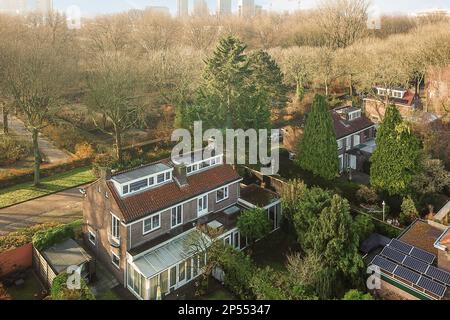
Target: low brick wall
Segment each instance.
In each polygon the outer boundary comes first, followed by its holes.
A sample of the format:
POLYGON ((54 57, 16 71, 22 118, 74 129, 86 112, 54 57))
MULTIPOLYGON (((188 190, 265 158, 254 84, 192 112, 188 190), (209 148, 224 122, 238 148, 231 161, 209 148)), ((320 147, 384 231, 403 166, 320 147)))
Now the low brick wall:
POLYGON ((33 249, 32 242, 21 247, 1 253, 0 254, 0 277, 7 275, 15 271, 23 269, 32 268, 32 247, 33 249))

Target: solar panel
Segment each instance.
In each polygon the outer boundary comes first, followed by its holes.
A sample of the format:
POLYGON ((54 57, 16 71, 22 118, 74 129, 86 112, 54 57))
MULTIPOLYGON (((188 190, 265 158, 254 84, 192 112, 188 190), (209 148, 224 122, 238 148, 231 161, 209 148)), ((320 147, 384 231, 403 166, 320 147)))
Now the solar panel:
POLYGON ((404 267, 400 266, 398 266, 394 272, 394 274, 402 279, 412 283, 415 284, 417 283, 421 276, 416 272, 410 270, 404 267))
POLYGON ((391 247, 397 250, 406 254, 410 254, 413 248, 414 247, 401 241, 396 239, 392 239, 389 245, 391 247))
POLYGON ((389 247, 385 247, 381 253, 381 255, 385 256, 387 258, 392 260, 397 263, 402 264, 406 257, 406 255, 400 252, 389 247))
POLYGON ((447 285, 448 286, 450 286, 450 273, 438 268, 432 266, 431 265, 425 274, 433 279, 443 283, 447 285))
POLYGON ((390 273, 394 273, 394 271, 397 266, 397 264, 393 263, 393 262, 386 259, 378 255, 376 255, 371 264, 374 265, 378 266, 381 269, 385 271, 390 273))
POLYGON ((436 258, 436 256, 435 255, 425 251, 416 247, 414 247, 411 252, 410 255, 425 262, 429 264, 432 264, 436 258))
POLYGON ((428 264, 424 262, 409 256, 407 256, 403 263, 403 265, 413 270, 414 271, 424 274, 427 270, 429 266, 428 264))
POLYGON ((439 297, 443 297, 446 291, 446 286, 445 286, 434 281, 428 278, 422 276, 417 283, 417 287, 418 286, 435 295, 439 297))

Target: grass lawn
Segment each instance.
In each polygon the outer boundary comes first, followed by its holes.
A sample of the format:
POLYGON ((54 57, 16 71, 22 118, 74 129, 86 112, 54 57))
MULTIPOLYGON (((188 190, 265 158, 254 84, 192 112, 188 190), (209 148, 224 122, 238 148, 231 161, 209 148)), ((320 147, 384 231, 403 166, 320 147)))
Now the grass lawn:
POLYGON ((202 298, 202 300, 235 300, 235 299, 232 294, 225 289, 218 289, 202 298))
POLYGON ((118 294, 113 291, 114 290, 110 290, 105 292, 104 292, 100 294, 95 298, 98 300, 105 300, 109 301, 116 300, 121 300, 121 299, 118 294))
POLYGON ((35 187, 30 183, 25 183, 3 189, 0 189, 0 208, 36 198, 42 196, 64 190, 95 180, 95 178, 90 167, 85 167, 72 170, 65 173, 42 179, 41 185, 39 187, 35 187))
POLYGON ((13 300, 42 300, 42 292, 43 288, 41 284, 32 271, 28 271, 24 280, 24 284, 20 286, 13 286, 7 289, 8 294, 12 297, 13 300))

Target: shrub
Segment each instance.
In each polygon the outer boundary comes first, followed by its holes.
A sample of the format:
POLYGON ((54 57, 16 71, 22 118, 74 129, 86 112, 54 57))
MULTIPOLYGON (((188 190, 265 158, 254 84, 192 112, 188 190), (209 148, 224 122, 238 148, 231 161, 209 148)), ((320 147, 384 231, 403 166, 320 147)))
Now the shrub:
POLYGON ((4 236, 0 236, 0 253, 18 248, 22 246, 32 242, 32 238, 36 233, 41 231, 51 229, 61 224, 55 223, 47 223, 43 224, 37 225, 31 227, 22 229, 4 236))
POLYGON ((369 186, 362 185, 356 194, 358 200, 362 203, 371 204, 375 204, 378 202, 379 198, 377 193, 374 189, 367 187, 369 186))
POLYGON ((33 237, 33 245, 39 250, 44 250, 50 247, 55 244, 75 236, 75 231, 81 228, 83 223, 82 219, 65 225, 62 225, 35 233, 33 237))
POLYGON ((250 242, 260 239, 269 234, 271 227, 267 214, 267 211, 262 209, 251 209, 243 212, 239 217, 237 222, 237 226, 243 236, 248 238, 250 242))
POLYGON ((267 266, 266 268, 260 268, 256 269, 250 281, 250 286, 257 300, 289 300, 286 294, 286 290, 281 289, 280 281, 283 277, 281 275, 271 268, 267 266))
POLYGON ((10 296, 7 292, 6 289, 2 283, 0 283, 0 301, 8 300, 12 300, 10 296))
POLYGON ((18 139, 11 136, 4 135, 0 135, 0 166, 10 165, 21 159, 26 157, 32 153, 32 147, 31 143, 24 140, 18 139))
POLYGON ((360 290, 353 289, 351 290, 349 290, 344 296, 342 300, 374 300, 374 299, 370 293, 365 293, 358 291, 360 290))
POLYGON ((68 274, 64 272, 58 275, 53 281, 51 288, 51 296, 52 300, 95 300, 95 297, 90 289, 87 285, 83 278, 81 281, 81 289, 77 290, 78 289, 71 289, 67 288, 68 274))
POLYGON ((410 196, 404 198, 401 206, 400 221, 403 225, 408 225, 416 219, 419 218, 419 214, 415 206, 414 202, 410 196))
POLYGON ((54 124, 50 123, 42 131, 42 133, 50 138, 55 144, 58 148, 65 149, 75 154, 75 147, 78 143, 82 143, 86 140, 80 132, 74 126, 67 124, 60 124, 62 123, 54 124))
POLYGON ((75 154, 78 158, 83 159, 88 158, 92 158, 93 155, 95 151, 91 144, 90 144, 87 142, 82 142, 84 143, 79 143, 75 145, 75 154))
POLYGON ((361 242, 368 238, 375 230, 375 226, 372 220, 369 216, 361 214, 355 218, 354 229, 355 227, 355 232, 358 234, 360 242, 361 242))
POLYGON ((100 175, 100 168, 105 167, 112 168, 116 162, 115 157, 108 153, 102 153, 96 155, 93 161, 93 172, 95 176, 99 177, 100 175))

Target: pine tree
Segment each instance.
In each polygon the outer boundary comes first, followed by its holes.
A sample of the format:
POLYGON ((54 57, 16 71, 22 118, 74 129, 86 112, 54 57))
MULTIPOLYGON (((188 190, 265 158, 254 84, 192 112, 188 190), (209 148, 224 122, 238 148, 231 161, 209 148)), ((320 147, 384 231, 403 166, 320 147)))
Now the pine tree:
POLYGON ((288 100, 287 95, 288 89, 284 82, 284 75, 277 63, 265 50, 258 50, 250 56, 250 60, 252 71, 252 80, 258 88, 258 91, 262 91, 267 93, 271 101, 271 105, 278 108, 282 108, 285 107, 288 100))
POLYGON ((332 118, 325 99, 322 95, 316 95, 313 104, 312 109, 308 116, 303 137, 299 142, 298 155, 298 165, 302 168, 328 180, 332 180, 337 176, 339 168, 338 149, 332 118))
POLYGON ((421 171, 421 147, 418 138, 414 136, 410 128, 403 120, 398 110, 393 104, 387 108, 385 117, 377 133, 376 142, 377 147, 371 158, 371 183, 373 187, 387 191, 391 195, 406 195, 410 190, 413 177, 421 171))

